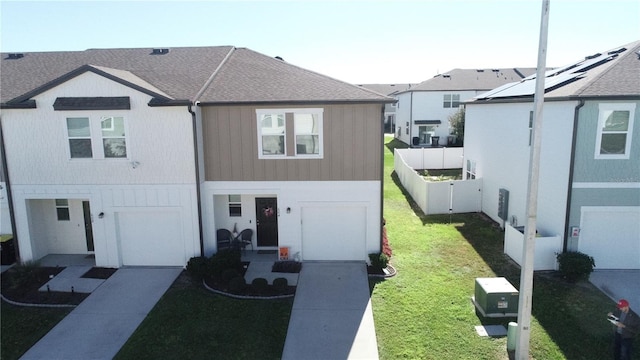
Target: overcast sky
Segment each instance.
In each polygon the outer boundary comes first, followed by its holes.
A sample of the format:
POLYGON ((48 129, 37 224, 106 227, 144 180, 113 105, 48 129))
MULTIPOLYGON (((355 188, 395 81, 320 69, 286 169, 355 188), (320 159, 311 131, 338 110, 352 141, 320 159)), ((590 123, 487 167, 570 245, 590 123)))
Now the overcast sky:
MULTIPOLYGON (((292 64, 352 83, 417 83, 455 68, 481 68, 536 67, 542 0, 342 1, 180 1, 7 1, 1 0, 1 52, 66 51, 95 48, 164 47, 230 45, 249 48, 270 56, 279 56, 292 64)), ((547 65, 551 67, 566 65, 592 54, 620 46, 640 39, 640 0, 550 0, 550 11, 547 65)))

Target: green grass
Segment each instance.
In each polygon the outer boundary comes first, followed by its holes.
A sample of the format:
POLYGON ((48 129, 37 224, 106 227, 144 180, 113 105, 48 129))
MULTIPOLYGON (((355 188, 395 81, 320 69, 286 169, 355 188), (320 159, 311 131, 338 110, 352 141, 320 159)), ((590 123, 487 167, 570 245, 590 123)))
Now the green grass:
POLYGON ((276 359, 280 359, 283 349, 293 300, 238 300, 214 294, 203 289, 192 286, 172 287, 162 298, 117 355, 114 359, 276 359))
MULTIPOLYGON (((475 277, 505 276, 514 286, 519 287, 519 270, 503 253, 503 232, 481 214, 459 214, 439 216, 425 216, 401 187, 393 171, 393 148, 404 146, 398 141, 386 137, 384 193, 384 211, 389 239, 393 252, 392 264, 399 272, 393 279, 371 281, 373 308, 380 359, 507 359, 506 338, 478 337, 473 326, 484 324, 501 324, 506 326, 516 319, 497 319, 485 320, 477 316, 470 299, 474 291, 475 277)), ((549 274, 535 276, 534 285, 530 354, 533 359, 600 359, 611 358, 610 344, 612 333, 604 315, 614 307, 614 303, 589 283, 569 284, 549 274)))
POLYGON ((4 360, 17 359, 21 356, 42 337, 72 310, 69 308, 49 308, 17 307, 2 301, 0 313, 1 317, 1 331, 0 335, 1 341, 1 346, 0 359, 4 360))

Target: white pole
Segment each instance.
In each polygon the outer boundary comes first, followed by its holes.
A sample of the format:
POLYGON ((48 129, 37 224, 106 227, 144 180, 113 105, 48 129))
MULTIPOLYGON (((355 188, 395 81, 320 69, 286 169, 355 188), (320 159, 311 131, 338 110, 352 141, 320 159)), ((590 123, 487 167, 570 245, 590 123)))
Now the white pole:
POLYGON ((534 251, 535 247, 538 188, 542 124, 543 116, 544 90, 546 62, 548 24, 550 0, 542 0, 542 8, 541 21, 534 101, 534 112, 533 143, 531 147, 527 205, 527 218, 525 226, 525 243, 523 247, 520 284, 518 315, 518 323, 517 342, 515 358, 519 360, 529 360, 529 350, 533 284, 534 251))

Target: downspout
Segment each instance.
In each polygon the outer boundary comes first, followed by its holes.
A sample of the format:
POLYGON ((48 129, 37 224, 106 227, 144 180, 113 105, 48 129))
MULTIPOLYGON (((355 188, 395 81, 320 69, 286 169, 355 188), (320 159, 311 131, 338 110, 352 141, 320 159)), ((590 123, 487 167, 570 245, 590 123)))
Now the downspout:
POLYGON ((13 204, 12 194, 9 176, 8 166, 6 156, 3 134, 2 129, 2 123, 0 118, 0 150, 2 165, 3 163, 2 169, 5 180, 5 182, 9 212, 10 220, 12 228, 13 238, 13 245, 16 257, 16 262, 19 263, 20 256, 18 242, 18 238, 15 218, 15 214, 13 204))
MULTIPOLYGON (((196 186, 197 208, 198 225, 199 233, 200 254, 204 257, 204 245, 203 226, 202 213, 200 177, 200 160, 198 154, 198 147, 197 124, 196 113, 192 109, 193 104, 188 104, 188 111, 191 115, 192 119, 192 128, 194 147, 194 158, 195 170, 196 186)), ((199 102, 195 102, 195 106, 197 106, 199 102)))
POLYGON ((201 193, 201 181, 199 151, 197 117, 196 113, 191 106, 199 106, 200 102, 199 99, 206 90, 209 87, 220 70, 226 63, 236 49, 235 47, 232 47, 228 53, 213 72, 202 87, 195 96, 193 101, 188 106, 188 111, 191 115, 192 119, 192 128, 194 147, 194 157, 196 181, 197 204, 197 208, 200 248, 201 256, 205 256, 204 245, 203 220, 201 193))
POLYGON ((578 127, 579 111, 585 104, 585 100, 580 100, 574 111, 573 128, 571 150, 569 172, 568 178, 567 195, 567 199, 565 215, 565 231, 563 239, 563 253, 567 251, 568 239, 570 235, 570 231, 569 226, 571 207, 572 195, 572 189, 573 183, 575 162, 576 146, 576 142, 578 127))

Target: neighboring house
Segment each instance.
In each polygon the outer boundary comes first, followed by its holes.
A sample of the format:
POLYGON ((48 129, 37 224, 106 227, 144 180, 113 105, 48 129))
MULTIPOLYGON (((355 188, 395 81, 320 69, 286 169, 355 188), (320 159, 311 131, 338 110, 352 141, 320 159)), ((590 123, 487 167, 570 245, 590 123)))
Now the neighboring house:
POLYGON ((2 54, 2 106, 1 123, 12 190, 20 260, 37 260, 49 254, 94 254, 97 266, 150 265, 184 266, 190 257, 216 252, 216 228, 252 228, 254 248, 273 249, 286 245, 302 259, 342 259, 365 260, 369 252, 380 251, 382 193, 381 114, 383 105, 394 100, 248 50, 228 46, 218 47, 155 49, 112 49, 66 52, 2 54))
MULTIPOLYGON (((594 257, 597 269, 640 269, 640 41, 587 57, 578 63, 546 72, 540 163, 537 230, 541 236, 561 236, 566 251, 579 251, 594 257)), ((508 84, 481 95, 466 103, 465 150, 465 178, 483 178, 482 202, 483 212, 502 224, 524 225, 526 221, 526 205, 533 117, 533 99, 535 80, 535 74, 521 81, 508 84)))
POLYGON ((407 144, 420 147, 429 146, 450 145, 458 140, 452 136, 448 118, 457 112, 461 104, 479 94, 507 83, 519 80, 534 73, 536 69, 526 68, 512 69, 454 69, 444 74, 439 74, 415 86, 395 94, 397 101, 395 137, 407 144))
MULTIPOLYGON (((409 89, 416 84, 362 84, 358 86, 360 86, 374 91, 378 93, 393 97, 397 93, 409 89)), ((384 114, 384 132, 392 134, 395 133, 396 121, 396 103, 390 103, 385 105, 384 114)))

